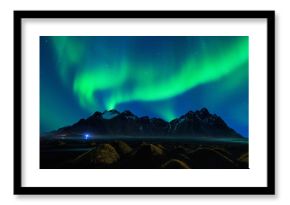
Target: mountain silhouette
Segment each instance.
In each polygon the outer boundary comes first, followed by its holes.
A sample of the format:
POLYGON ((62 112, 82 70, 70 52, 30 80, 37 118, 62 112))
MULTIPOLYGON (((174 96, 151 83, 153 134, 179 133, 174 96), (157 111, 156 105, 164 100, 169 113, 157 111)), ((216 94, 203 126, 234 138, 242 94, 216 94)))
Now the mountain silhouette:
POLYGON ((180 117, 168 122, 160 118, 151 118, 147 116, 139 117, 128 110, 121 112, 116 110, 112 110, 101 112, 96 112, 86 119, 82 119, 73 125, 61 128, 55 132, 59 134, 78 134, 91 133, 96 135, 125 136, 139 136, 143 137, 150 136, 165 136, 176 137, 180 136, 189 137, 243 137, 227 125, 222 118, 215 114, 211 114, 206 108, 203 108, 194 112, 190 111, 180 117))

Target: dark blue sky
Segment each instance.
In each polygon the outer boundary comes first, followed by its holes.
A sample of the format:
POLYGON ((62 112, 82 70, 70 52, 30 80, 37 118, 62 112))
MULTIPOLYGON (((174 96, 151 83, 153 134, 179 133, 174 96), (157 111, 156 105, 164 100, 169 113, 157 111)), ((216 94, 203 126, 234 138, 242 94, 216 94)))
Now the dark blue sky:
POLYGON ((41 132, 51 131, 76 122, 81 118, 86 118, 96 111, 102 111, 110 109, 125 110, 130 110, 138 116, 144 116, 159 117, 169 121, 184 114, 190 110, 196 110, 206 106, 211 113, 215 113, 223 118, 228 125, 244 136, 248 137, 248 37, 179 37, 136 37, 124 36, 122 37, 40 37, 40 126, 41 132))

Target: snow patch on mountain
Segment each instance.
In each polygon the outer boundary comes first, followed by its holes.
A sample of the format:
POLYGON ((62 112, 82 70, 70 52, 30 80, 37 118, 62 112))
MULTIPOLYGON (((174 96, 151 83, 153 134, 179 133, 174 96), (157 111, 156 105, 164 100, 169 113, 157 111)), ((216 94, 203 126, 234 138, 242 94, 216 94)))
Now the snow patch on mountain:
POLYGON ((102 118, 108 120, 109 120, 119 115, 119 113, 118 112, 110 111, 106 111, 102 114, 102 118))

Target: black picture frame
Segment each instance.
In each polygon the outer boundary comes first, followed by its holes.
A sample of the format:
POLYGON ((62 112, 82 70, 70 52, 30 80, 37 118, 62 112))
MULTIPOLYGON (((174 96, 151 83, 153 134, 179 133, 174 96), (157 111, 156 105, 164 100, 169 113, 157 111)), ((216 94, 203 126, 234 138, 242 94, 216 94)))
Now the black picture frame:
POLYGON ((255 194, 266 195, 275 194, 275 11, 14 11, 14 194, 26 195, 29 194, 84 194, 103 194, 101 195, 113 194, 152 195, 182 195, 197 194, 201 195, 206 194, 212 194, 216 195, 223 194, 233 194, 237 195, 246 194, 250 195, 255 194), (267 23, 267 126, 267 187, 26 187, 22 186, 22 163, 21 159, 22 151, 21 147, 22 143, 22 96, 21 87, 22 83, 21 78, 23 72, 22 67, 22 55, 21 51, 22 47, 22 19, 30 19, 33 18, 43 19, 54 18, 144 18, 215 18, 252 19, 266 19, 267 23))

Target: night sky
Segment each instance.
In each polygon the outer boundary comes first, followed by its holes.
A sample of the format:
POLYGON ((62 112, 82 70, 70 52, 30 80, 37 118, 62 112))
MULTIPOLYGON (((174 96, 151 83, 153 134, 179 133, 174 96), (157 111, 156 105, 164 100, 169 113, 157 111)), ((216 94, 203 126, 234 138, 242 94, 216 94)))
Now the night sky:
POLYGON ((86 118, 96 111, 115 109, 119 111, 129 110, 139 116, 159 117, 169 121, 192 110, 193 111, 206 107, 211 113, 215 113, 223 118, 228 125, 244 136, 248 138, 248 37, 244 36, 127 36, 66 37, 58 36, 41 36, 40 41, 40 131, 45 132, 54 130, 64 126, 70 125, 82 118, 86 118))

